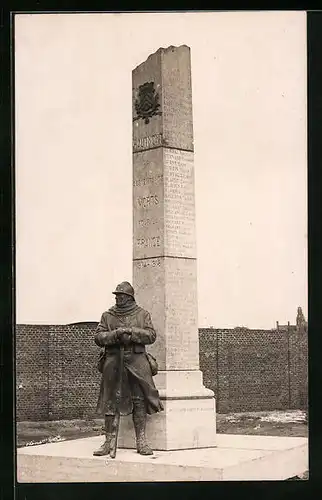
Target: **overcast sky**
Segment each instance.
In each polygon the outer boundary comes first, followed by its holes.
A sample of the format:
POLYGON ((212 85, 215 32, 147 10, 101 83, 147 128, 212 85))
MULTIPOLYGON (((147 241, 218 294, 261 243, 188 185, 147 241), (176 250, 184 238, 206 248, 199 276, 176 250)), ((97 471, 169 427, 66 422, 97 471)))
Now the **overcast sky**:
POLYGON ((297 305, 307 314, 307 219, 306 82, 306 14, 302 12, 142 14, 65 14, 16 16, 16 253, 17 323, 64 323, 99 319, 101 312, 114 303, 111 292, 119 281, 132 279, 132 142, 131 70, 160 47, 185 44, 191 46, 196 193, 199 311, 199 326, 273 328, 276 321, 295 323, 297 305))

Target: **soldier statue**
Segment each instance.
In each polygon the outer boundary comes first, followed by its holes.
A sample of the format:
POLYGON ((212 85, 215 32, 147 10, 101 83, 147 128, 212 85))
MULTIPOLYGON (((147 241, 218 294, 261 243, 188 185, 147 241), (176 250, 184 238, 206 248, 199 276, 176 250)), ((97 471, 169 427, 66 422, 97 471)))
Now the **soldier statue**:
POLYGON ((154 358, 146 352, 146 345, 154 343, 156 339, 156 334, 149 313, 137 305, 134 296, 134 290, 129 282, 121 282, 114 291, 116 304, 107 311, 103 313, 95 334, 95 343, 104 349, 101 354, 99 368, 102 374, 97 410, 99 414, 105 416, 105 441, 99 449, 92 454, 96 456, 111 455, 111 441, 113 437, 113 423, 116 412, 120 415, 127 415, 132 414, 136 438, 137 452, 143 455, 152 455, 153 451, 147 443, 145 433, 147 414, 152 414, 164 410, 152 377, 155 373, 154 358), (119 356, 122 351, 122 358, 119 356), (120 380, 120 387, 117 387, 120 380))

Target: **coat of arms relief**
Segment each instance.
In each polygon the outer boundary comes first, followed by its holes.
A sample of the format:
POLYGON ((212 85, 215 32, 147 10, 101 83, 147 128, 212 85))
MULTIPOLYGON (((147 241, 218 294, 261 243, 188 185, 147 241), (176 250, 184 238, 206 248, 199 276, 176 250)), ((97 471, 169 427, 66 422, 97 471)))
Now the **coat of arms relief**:
POLYGON ((145 124, 149 123, 151 117, 156 115, 160 115, 163 113, 159 110, 160 106, 159 99, 159 95, 156 91, 154 87, 154 82, 147 82, 139 86, 138 91, 137 97, 134 104, 137 115, 133 120, 134 121, 139 120, 140 118, 144 120, 145 124))

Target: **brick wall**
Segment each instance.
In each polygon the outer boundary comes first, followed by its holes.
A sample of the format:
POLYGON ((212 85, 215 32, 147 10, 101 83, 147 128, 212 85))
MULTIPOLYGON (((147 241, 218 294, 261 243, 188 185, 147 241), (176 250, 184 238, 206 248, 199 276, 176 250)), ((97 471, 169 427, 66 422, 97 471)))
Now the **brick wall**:
POLYGON ((291 328, 287 331, 265 330, 241 330, 199 329, 200 367, 203 373, 204 385, 214 391, 216 399, 217 411, 221 413, 232 412, 292 409, 307 408, 307 373, 308 369, 307 348, 307 335, 291 328))
POLYGON ((17 416, 23 419, 27 418, 31 420, 42 420, 47 419, 48 413, 48 364, 49 360, 48 353, 48 344, 49 330, 48 326, 39 325, 20 325, 16 327, 16 410, 17 416))
POLYGON ((290 373, 289 377, 290 381, 290 408, 294 409, 301 408, 308 408, 308 349, 307 334, 297 331, 289 335, 290 368, 290 373))
MULTIPOLYGON (((252 411, 299 408, 307 408, 307 335, 293 330, 288 331, 199 329, 200 357, 200 368, 203 372, 204 385, 215 392, 217 411, 221 413, 232 411, 252 411)), ((17 397, 16 411, 18 420, 47 420, 81 418, 94 416, 99 391, 100 375, 96 367, 99 351, 93 340, 96 323, 80 323, 71 325, 16 325, 16 377, 17 397)))
POLYGON ((93 338, 97 323, 82 323, 71 325, 48 325, 44 326, 24 325, 16 325, 16 382, 17 400, 16 411, 18 420, 50 420, 80 418, 94 416, 99 391, 100 375, 96 368, 98 357, 100 350, 95 344, 93 338))

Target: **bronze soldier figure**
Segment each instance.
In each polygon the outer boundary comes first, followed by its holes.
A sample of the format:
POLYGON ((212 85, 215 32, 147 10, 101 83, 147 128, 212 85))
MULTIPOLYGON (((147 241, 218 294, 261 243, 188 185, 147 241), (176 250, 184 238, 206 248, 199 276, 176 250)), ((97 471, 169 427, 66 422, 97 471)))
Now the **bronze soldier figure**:
POLYGON ((97 456, 108 455, 110 452, 111 440, 113 436, 113 419, 117 410, 122 415, 132 415, 136 437, 137 452, 143 455, 152 455, 152 451, 146 440, 145 431, 147 414, 152 414, 164 410, 152 377, 151 363, 147 354, 145 346, 154 343, 156 339, 156 333, 153 326, 150 315, 147 311, 137 305, 134 296, 134 290, 130 283, 124 281, 116 287, 115 292, 116 305, 103 313, 95 335, 95 344, 106 349, 101 356, 99 363, 102 375, 99 398, 97 406, 98 413, 105 416, 105 441, 101 447, 92 454, 97 456), (121 400, 116 400, 117 380, 121 380, 121 400), (120 368, 120 346, 123 346, 123 364, 120 368), (122 368, 121 378, 119 372, 122 368), (118 403, 120 408, 115 408, 118 403))

